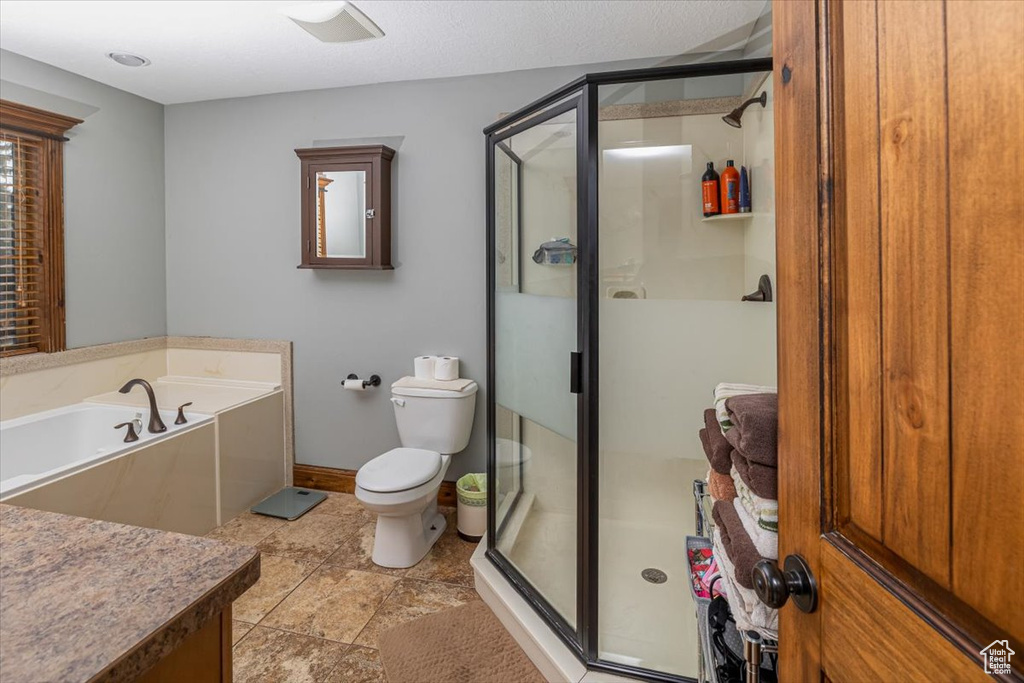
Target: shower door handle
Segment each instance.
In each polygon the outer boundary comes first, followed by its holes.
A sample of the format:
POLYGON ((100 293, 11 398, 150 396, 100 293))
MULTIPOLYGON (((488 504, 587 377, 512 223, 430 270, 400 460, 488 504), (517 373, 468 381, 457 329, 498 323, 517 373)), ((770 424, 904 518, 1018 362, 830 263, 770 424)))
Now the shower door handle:
POLYGON ((576 394, 581 393, 581 353, 577 352, 571 352, 570 357, 570 392, 576 394))

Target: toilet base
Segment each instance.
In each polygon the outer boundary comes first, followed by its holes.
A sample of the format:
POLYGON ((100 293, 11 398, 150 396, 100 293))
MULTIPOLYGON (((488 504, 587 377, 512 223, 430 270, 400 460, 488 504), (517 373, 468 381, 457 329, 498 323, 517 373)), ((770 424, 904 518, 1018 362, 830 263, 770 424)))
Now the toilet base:
POLYGON ((444 515, 439 513, 436 498, 420 513, 398 516, 378 514, 372 561, 379 566, 391 568, 406 568, 415 565, 426 555, 444 531, 447 523, 444 515))

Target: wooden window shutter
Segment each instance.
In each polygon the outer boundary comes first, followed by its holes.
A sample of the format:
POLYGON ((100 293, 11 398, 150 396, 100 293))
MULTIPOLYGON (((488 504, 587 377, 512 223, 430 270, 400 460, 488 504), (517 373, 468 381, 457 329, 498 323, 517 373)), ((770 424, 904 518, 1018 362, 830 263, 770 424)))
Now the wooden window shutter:
POLYGON ((63 214, 63 134, 80 120, 6 101, 0 99, 0 356, 37 352, 51 352, 65 350, 63 214))

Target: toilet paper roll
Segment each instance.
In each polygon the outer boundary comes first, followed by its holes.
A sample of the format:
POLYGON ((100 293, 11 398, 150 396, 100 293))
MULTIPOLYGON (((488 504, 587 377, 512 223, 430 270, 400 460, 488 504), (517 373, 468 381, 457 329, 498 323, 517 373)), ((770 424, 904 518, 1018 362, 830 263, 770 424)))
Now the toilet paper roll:
POLYGON ((363 380, 359 379, 346 379, 342 382, 344 389, 351 391, 364 391, 365 389, 363 384, 363 380))
POLYGON ((436 356, 421 356, 414 359, 414 374, 417 379, 434 379, 436 356))
POLYGON ((459 379, 459 357, 445 357, 438 357, 435 362, 434 373, 434 379, 445 381, 459 379))

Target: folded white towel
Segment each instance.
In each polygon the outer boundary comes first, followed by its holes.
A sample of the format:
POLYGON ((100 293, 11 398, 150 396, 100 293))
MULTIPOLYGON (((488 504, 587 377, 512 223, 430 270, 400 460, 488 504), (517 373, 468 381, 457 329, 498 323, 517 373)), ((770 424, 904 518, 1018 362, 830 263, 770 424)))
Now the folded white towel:
POLYGON ((738 629, 742 631, 753 630, 772 640, 778 640, 778 611, 769 607, 759 600, 753 590, 744 588, 735 581, 735 568, 725 552, 722 544, 719 530, 715 528, 712 533, 712 543, 714 555, 721 569, 722 580, 726 585, 726 597, 738 629))
POLYGON ((757 526, 765 531, 778 533, 778 501, 757 496, 742 479, 734 466, 730 471, 737 493, 736 499, 752 519, 756 520, 757 526))
POLYGON ((473 380, 463 378, 452 380, 439 380, 428 378, 419 378, 408 376, 400 379, 392 384, 392 388, 408 388, 437 389, 457 391, 462 391, 473 383, 473 380))
POLYGON ((768 531, 758 526, 756 520, 746 509, 738 497, 732 501, 745 531, 750 538, 761 557, 774 560, 778 560, 778 533, 774 531, 768 531))
POLYGON ((764 386, 736 383, 719 383, 714 390, 714 405, 717 419, 724 435, 733 426, 730 420, 725 405, 727 399, 735 396, 764 393, 777 393, 777 388, 772 386, 764 386))

